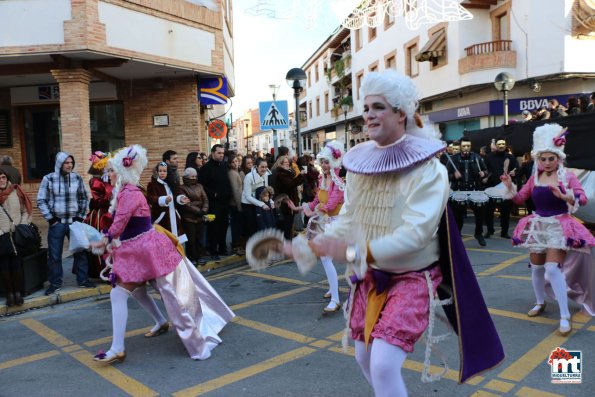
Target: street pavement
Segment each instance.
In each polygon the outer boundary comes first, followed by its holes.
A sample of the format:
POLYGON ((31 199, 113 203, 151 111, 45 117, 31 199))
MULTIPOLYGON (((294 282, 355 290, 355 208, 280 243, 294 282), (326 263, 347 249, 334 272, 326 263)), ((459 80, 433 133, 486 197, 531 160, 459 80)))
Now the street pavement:
MULTIPOLYGON (((7 396, 222 396, 373 396, 354 359, 352 346, 343 350, 341 343, 345 321, 341 313, 323 314, 327 285, 322 265, 305 276, 300 275, 294 263, 287 261, 276 263, 259 274, 236 259, 235 265, 212 269, 204 274, 238 316, 220 332, 224 342, 214 350, 211 359, 202 362, 190 360, 176 333, 171 331, 157 338, 147 339, 142 336, 151 326, 149 316, 131 298, 126 342, 127 356, 125 363, 105 367, 91 360, 97 350, 109 348, 111 337, 111 314, 108 294, 100 291, 90 296, 0 317, 0 396, 7 396)), ((594 396, 595 374, 595 321, 581 312, 579 304, 570 302, 574 331, 566 339, 557 334, 559 313, 556 303, 550 299, 544 316, 529 318, 525 314, 534 302, 526 251, 512 248, 509 241, 496 237, 487 240, 487 247, 480 247, 472 236, 472 216, 463 229, 464 240, 481 288, 504 345, 507 358, 501 365, 474 378, 463 385, 458 385, 459 354, 456 336, 452 335, 437 346, 432 355, 432 373, 442 370, 441 355, 446 359, 449 368, 441 381, 430 383, 421 383, 425 344, 420 341, 405 363, 403 373, 410 396, 517 396, 521 397, 594 396), (547 363, 550 352, 558 347, 582 352, 582 384, 551 384, 551 368, 547 363)), ((347 283, 340 279, 342 300, 347 297, 347 283)), ((446 326, 439 324, 434 334, 446 332, 446 326)), ((344 266, 337 265, 339 274, 344 273, 344 266)))

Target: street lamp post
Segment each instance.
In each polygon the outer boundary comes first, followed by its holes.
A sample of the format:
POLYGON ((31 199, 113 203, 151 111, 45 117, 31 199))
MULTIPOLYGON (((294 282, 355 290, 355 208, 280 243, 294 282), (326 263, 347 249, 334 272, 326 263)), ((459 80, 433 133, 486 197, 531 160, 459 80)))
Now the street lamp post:
POLYGON ((347 114, 349 110, 350 106, 349 105, 344 103, 344 104, 341 105, 341 109, 343 110, 344 116, 344 124, 345 144, 345 152, 347 152, 349 148, 348 147, 348 140, 347 121, 347 114))
POLYGON ((286 76, 286 80, 289 86, 294 90, 295 106, 296 135, 297 141, 297 156, 300 157, 301 155, 301 140, 299 123, 300 119, 299 104, 299 96, 306 84, 307 77, 305 72, 299 68, 294 68, 289 70, 286 76))
MULTIPOLYGON (((278 155, 278 141, 277 130, 273 128, 273 137, 274 155, 275 159, 278 155)), ((271 84, 270 83, 269 88, 272 94, 273 100, 274 104, 276 100, 276 96, 279 90, 280 86, 280 85, 271 84)))
POLYGON ((504 100, 504 124, 508 126, 508 92, 514 87, 515 81, 514 77, 510 73, 504 72, 500 72, 496 77, 494 83, 495 87, 498 91, 503 92, 504 100))

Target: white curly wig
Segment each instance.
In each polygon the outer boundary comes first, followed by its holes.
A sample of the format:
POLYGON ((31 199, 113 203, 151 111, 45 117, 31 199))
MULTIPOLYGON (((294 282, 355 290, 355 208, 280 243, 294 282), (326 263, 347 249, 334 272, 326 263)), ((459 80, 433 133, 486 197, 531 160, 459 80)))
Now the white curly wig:
POLYGON ((530 154, 535 158, 539 157, 540 154, 546 152, 550 152, 555 154, 562 160, 566 158, 564 150, 565 146, 565 138, 561 135, 565 133, 565 128, 557 124, 545 124, 534 129, 533 138, 533 148, 530 154))
POLYGON ((333 169, 341 167, 343 156, 343 146, 340 142, 336 141, 332 141, 327 143, 318 154, 317 157, 318 160, 327 160, 333 169))
POLYGON ((387 70, 383 72, 373 72, 366 75, 363 80, 360 90, 360 94, 361 98, 365 98, 370 95, 379 95, 384 97, 393 108, 397 108, 407 115, 407 120, 406 133, 430 139, 439 139, 440 133, 434 128, 430 124, 427 119, 423 122, 420 116, 416 113, 419 103, 419 94, 412 80, 412 79, 393 70, 387 70))
POLYGON ((130 184, 136 185, 139 183, 141 175, 148 162, 146 149, 138 144, 135 144, 128 147, 123 148, 116 153, 113 158, 109 158, 109 166, 113 169, 117 176, 117 179, 114 187, 112 199, 110 206, 109 211, 113 213, 117 206, 117 198, 119 190, 123 185, 130 184))

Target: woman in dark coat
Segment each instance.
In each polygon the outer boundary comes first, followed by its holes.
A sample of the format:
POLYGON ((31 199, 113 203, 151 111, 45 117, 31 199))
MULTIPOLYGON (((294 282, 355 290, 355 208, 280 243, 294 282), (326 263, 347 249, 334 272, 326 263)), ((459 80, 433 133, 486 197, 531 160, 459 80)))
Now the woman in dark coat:
MULTIPOLYGON (((288 156, 280 156, 273 166, 273 170, 276 174, 273 187, 275 193, 275 197, 285 194, 293 204, 295 206, 299 205, 298 185, 299 187, 306 181, 305 177, 306 171, 302 170, 300 174, 296 175, 291 167, 288 156)), ((284 237, 289 240, 293 237, 294 212, 289 206, 287 202, 283 201, 280 208, 282 218, 280 221, 280 226, 284 233, 284 237)))

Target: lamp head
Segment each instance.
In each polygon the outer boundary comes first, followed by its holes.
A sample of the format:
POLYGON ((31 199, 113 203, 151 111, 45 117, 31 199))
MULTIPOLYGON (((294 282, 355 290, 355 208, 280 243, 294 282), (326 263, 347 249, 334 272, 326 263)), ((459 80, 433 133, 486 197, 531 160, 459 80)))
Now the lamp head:
POLYGON ((507 72, 500 72, 496 77, 494 83, 495 88, 499 91, 509 91, 514 87, 515 81, 514 77, 511 74, 507 72))
POLYGON ((289 70, 286 76, 286 80, 289 86, 293 89, 297 91, 301 91, 305 87, 307 79, 306 73, 302 69, 298 68, 294 68, 289 70))

